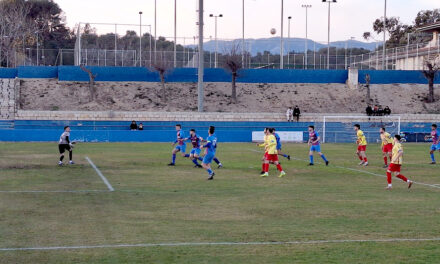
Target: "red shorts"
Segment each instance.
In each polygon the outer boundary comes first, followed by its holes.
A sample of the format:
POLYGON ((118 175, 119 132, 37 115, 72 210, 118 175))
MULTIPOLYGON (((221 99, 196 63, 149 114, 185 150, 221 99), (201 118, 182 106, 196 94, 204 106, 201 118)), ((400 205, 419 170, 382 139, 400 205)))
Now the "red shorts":
POLYGON ((400 172, 401 170, 401 165, 399 164, 395 164, 391 163, 388 168, 389 171, 394 172, 400 172))
POLYGON ((264 154, 264 159, 267 159, 268 155, 268 153, 266 151, 264 154))
POLYGON ((360 144, 357 149, 359 152, 364 151, 365 153, 366 149, 366 145, 361 146, 360 144))
POLYGON ((390 143, 385 145, 384 145, 382 149, 384 153, 392 152, 393 146, 394 145, 390 143))
POLYGON ((266 160, 274 162, 278 161, 278 155, 276 154, 267 154, 266 156, 266 160))

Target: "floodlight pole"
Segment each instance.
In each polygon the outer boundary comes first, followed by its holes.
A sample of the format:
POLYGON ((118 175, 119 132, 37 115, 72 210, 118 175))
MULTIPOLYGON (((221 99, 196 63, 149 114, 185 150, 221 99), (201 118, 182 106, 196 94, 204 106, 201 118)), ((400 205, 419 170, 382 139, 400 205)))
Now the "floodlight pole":
POLYGON ((222 14, 216 15, 211 14, 208 16, 213 17, 214 17, 215 21, 215 58, 214 67, 217 68, 218 68, 218 46, 217 29, 217 21, 218 17, 223 17, 223 15, 222 14))
POLYGON ((287 58, 288 68, 290 68, 290 46, 291 30, 291 21, 292 17, 290 15, 288 18, 288 47, 287 58))
POLYGON ((174 68, 178 67, 177 66, 177 0, 174 0, 174 68))
POLYGON ((117 24, 115 24, 115 40, 114 38, 115 44, 115 50, 114 48, 115 53, 114 58, 114 66, 118 66, 116 65, 117 63, 117 24))
POLYGON ((386 29, 387 20, 387 16, 386 18, 387 12, 387 0, 385 0, 384 13, 384 28, 383 33, 384 31, 383 40, 383 51, 382 66, 382 70, 385 70, 385 65, 386 47, 386 35, 387 27, 386 29))
POLYGON ((330 31, 331 13, 331 3, 335 3, 338 1, 334 0, 321 0, 324 2, 328 2, 328 39, 327 56, 327 69, 330 69, 330 31))
POLYGON ((280 47, 280 69, 283 69, 284 67, 284 47, 283 38, 284 16, 284 0, 281 0, 281 30, 280 47))
POLYGON ((141 11, 139 12, 140 18, 140 23, 139 25, 140 29, 140 33, 139 50, 139 67, 142 67, 142 16, 143 12, 141 11))
POLYGON ((157 57, 157 0, 154 0, 154 61, 156 61, 157 57))
POLYGON ((308 8, 310 8, 313 6, 311 5, 302 5, 302 7, 306 9, 306 30, 305 47, 305 51, 304 68, 307 69, 308 59, 307 60, 308 48, 308 8))
POLYGON ((242 65, 243 69, 245 67, 245 63, 244 56, 245 51, 244 47, 245 43, 245 0, 243 0, 242 3, 242 65))
POLYGON ((203 38, 204 16, 203 18, 204 8, 204 0, 199 0, 199 11, 198 9, 199 15, 199 23, 198 27, 199 35, 199 55, 198 76, 198 112, 203 112, 204 90, 203 82, 204 72, 204 59, 203 38))

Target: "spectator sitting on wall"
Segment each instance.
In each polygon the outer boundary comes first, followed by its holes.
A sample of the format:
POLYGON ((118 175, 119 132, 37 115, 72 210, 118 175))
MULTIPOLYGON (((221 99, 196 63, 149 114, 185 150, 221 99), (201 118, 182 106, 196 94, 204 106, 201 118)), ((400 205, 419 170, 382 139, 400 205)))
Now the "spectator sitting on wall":
POLYGON ((295 106, 294 110, 293 111, 293 116, 296 117, 296 121, 299 122, 299 119, 301 112, 298 106, 295 106))
POLYGON ((289 107, 287 110, 286 114, 287 122, 293 122, 293 111, 292 107, 289 107))
POLYGON ((138 130, 142 131, 143 129, 143 124, 141 123, 139 123, 138 130))
POLYGON ((383 116, 384 115, 384 111, 382 107, 383 106, 379 106, 378 110, 378 114, 379 116, 383 116))
POLYGON ((371 116, 373 114, 373 110, 371 106, 369 104, 366 109, 366 112, 367 116, 371 116))
POLYGON ((377 116, 378 114, 378 110, 379 108, 376 104, 373 109, 373 116, 377 116))
POLYGON ((130 125, 130 130, 132 130, 133 131, 138 129, 138 127, 136 123, 137 122, 133 120, 131 124, 130 125))
POLYGON ((384 109, 384 115, 391 115, 391 110, 387 105, 384 109))

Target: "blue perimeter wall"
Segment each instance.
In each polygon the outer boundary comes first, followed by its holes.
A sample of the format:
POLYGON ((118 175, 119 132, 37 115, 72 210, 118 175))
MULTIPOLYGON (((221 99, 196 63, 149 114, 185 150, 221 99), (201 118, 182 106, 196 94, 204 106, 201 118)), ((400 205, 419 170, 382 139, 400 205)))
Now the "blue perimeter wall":
MULTIPOLYGON (((268 69, 245 69, 240 71, 237 81, 243 83, 345 83, 348 78, 348 71, 344 70, 290 70, 268 69)), ((61 81, 88 81, 88 75, 78 67, 74 66, 23 66, 16 68, 0 68, 0 78, 39 78, 57 78, 61 81)), ((96 81, 129 82, 159 82, 159 75, 147 68, 133 67, 93 67, 89 67, 96 76, 96 81)), ((385 71, 361 70, 359 73, 359 83, 365 83, 364 77, 367 73, 371 75, 371 84, 377 84, 406 83, 423 84, 427 84, 427 80, 425 79, 420 71, 385 71)), ((197 69, 193 68, 176 68, 166 74, 166 82, 197 82, 197 69)), ((210 68, 205 70, 204 81, 209 82, 228 82, 232 79, 229 73, 223 69, 214 69, 210 68)), ((440 76, 437 76, 436 83, 440 83, 440 76)))
MULTIPOLYGON (((63 130, 64 126, 68 125, 72 127, 71 140, 82 142, 171 142, 175 140, 176 136, 176 132, 174 126, 176 122, 164 121, 141 121, 144 125, 144 131, 129 131, 130 122, 122 121, 47 121, 25 120, 18 120, 14 122, 14 129, 0 129, 0 141, 19 142, 57 142, 63 130)), ((221 122, 186 121, 181 122, 184 132, 188 135, 191 128, 196 129, 199 136, 207 137, 207 130, 210 125, 214 125, 220 142, 252 142, 252 131, 261 131, 266 127, 276 127, 278 131, 295 131, 302 132, 304 140, 308 140, 307 125, 314 125, 319 126, 319 124, 304 122, 293 123, 281 122, 221 122)), ((341 136, 337 138, 339 143, 353 143, 355 139, 351 124, 335 122, 327 123, 327 132, 326 134, 328 142, 333 142, 336 133, 341 136)), ((396 131, 398 125, 394 122, 380 123, 372 123, 366 122, 361 124, 369 142, 375 142, 379 137, 378 127, 385 126, 390 131, 396 131)), ((422 135, 418 142, 424 142, 424 134, 430 133, 431 123, 401 123, 401 131, 405 134, 411 134, 418 133, 422 135)))

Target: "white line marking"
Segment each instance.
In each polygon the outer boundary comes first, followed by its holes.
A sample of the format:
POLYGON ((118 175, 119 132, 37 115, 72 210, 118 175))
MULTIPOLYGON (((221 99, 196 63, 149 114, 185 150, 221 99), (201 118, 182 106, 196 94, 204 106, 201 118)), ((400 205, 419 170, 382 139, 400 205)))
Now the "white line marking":
POLYGON ((39 191, 35 190, 21 191, 15 191, 9 190, 11 191, 0 191, 0 193, 84 193, 97 192, 95 193, 104 192, 109 192, 106 190, 56 190, 52 191, 46 190, 39 191))
POLYGON ((323 240, 301 241, 286 241, 254 242, 187 242, 165 243, 152 243, 130 244, 99 245, 67 246, 41 247, 6 248, 0 248, 0 251, 38 251, 61 250, 97 249, 108 248, 122 248, 145 247, 171 247, 194 246, 235 246, 258 245, 296 245, 319 244, 330 244, 353 243, 381 243, 404 242, 427 242, 440 241, 440 238, 420 238, 416 239, 406 238, 391 238, 389 239, 369 239, 347 240, 323 240))
MULTIPOLYGON (((363 173, 379 177, 386 178, 386 176, 363 170, 356 169, 330 164, 329 167, 331 167, 348 170, 356 172, 363 173)), ((419 182, 417 182, 413 181, 414 184, 431 187, 433 188, 440 189, 440 184, 430 184, 419 182)), ((291 159, 299 161, 303 161, 308 162, 308 161, 304 159, 294 158, 296 157, 291 157, 291 159)), ((263 153, 263 152, 252 149, 248 149, 248 150, 259 153, 263 153)), ((325 165, 319 162, 315 162, 315 164, 316 164, 325 165)))
POLYGON ((96 172, 100 177, 106 185, 108 187, 109 191, 113 192, 114 190, 114 189, 107 179, 95 165, 91 160, 90 158, 86 156, 85 158, 94 169, 96 172))

